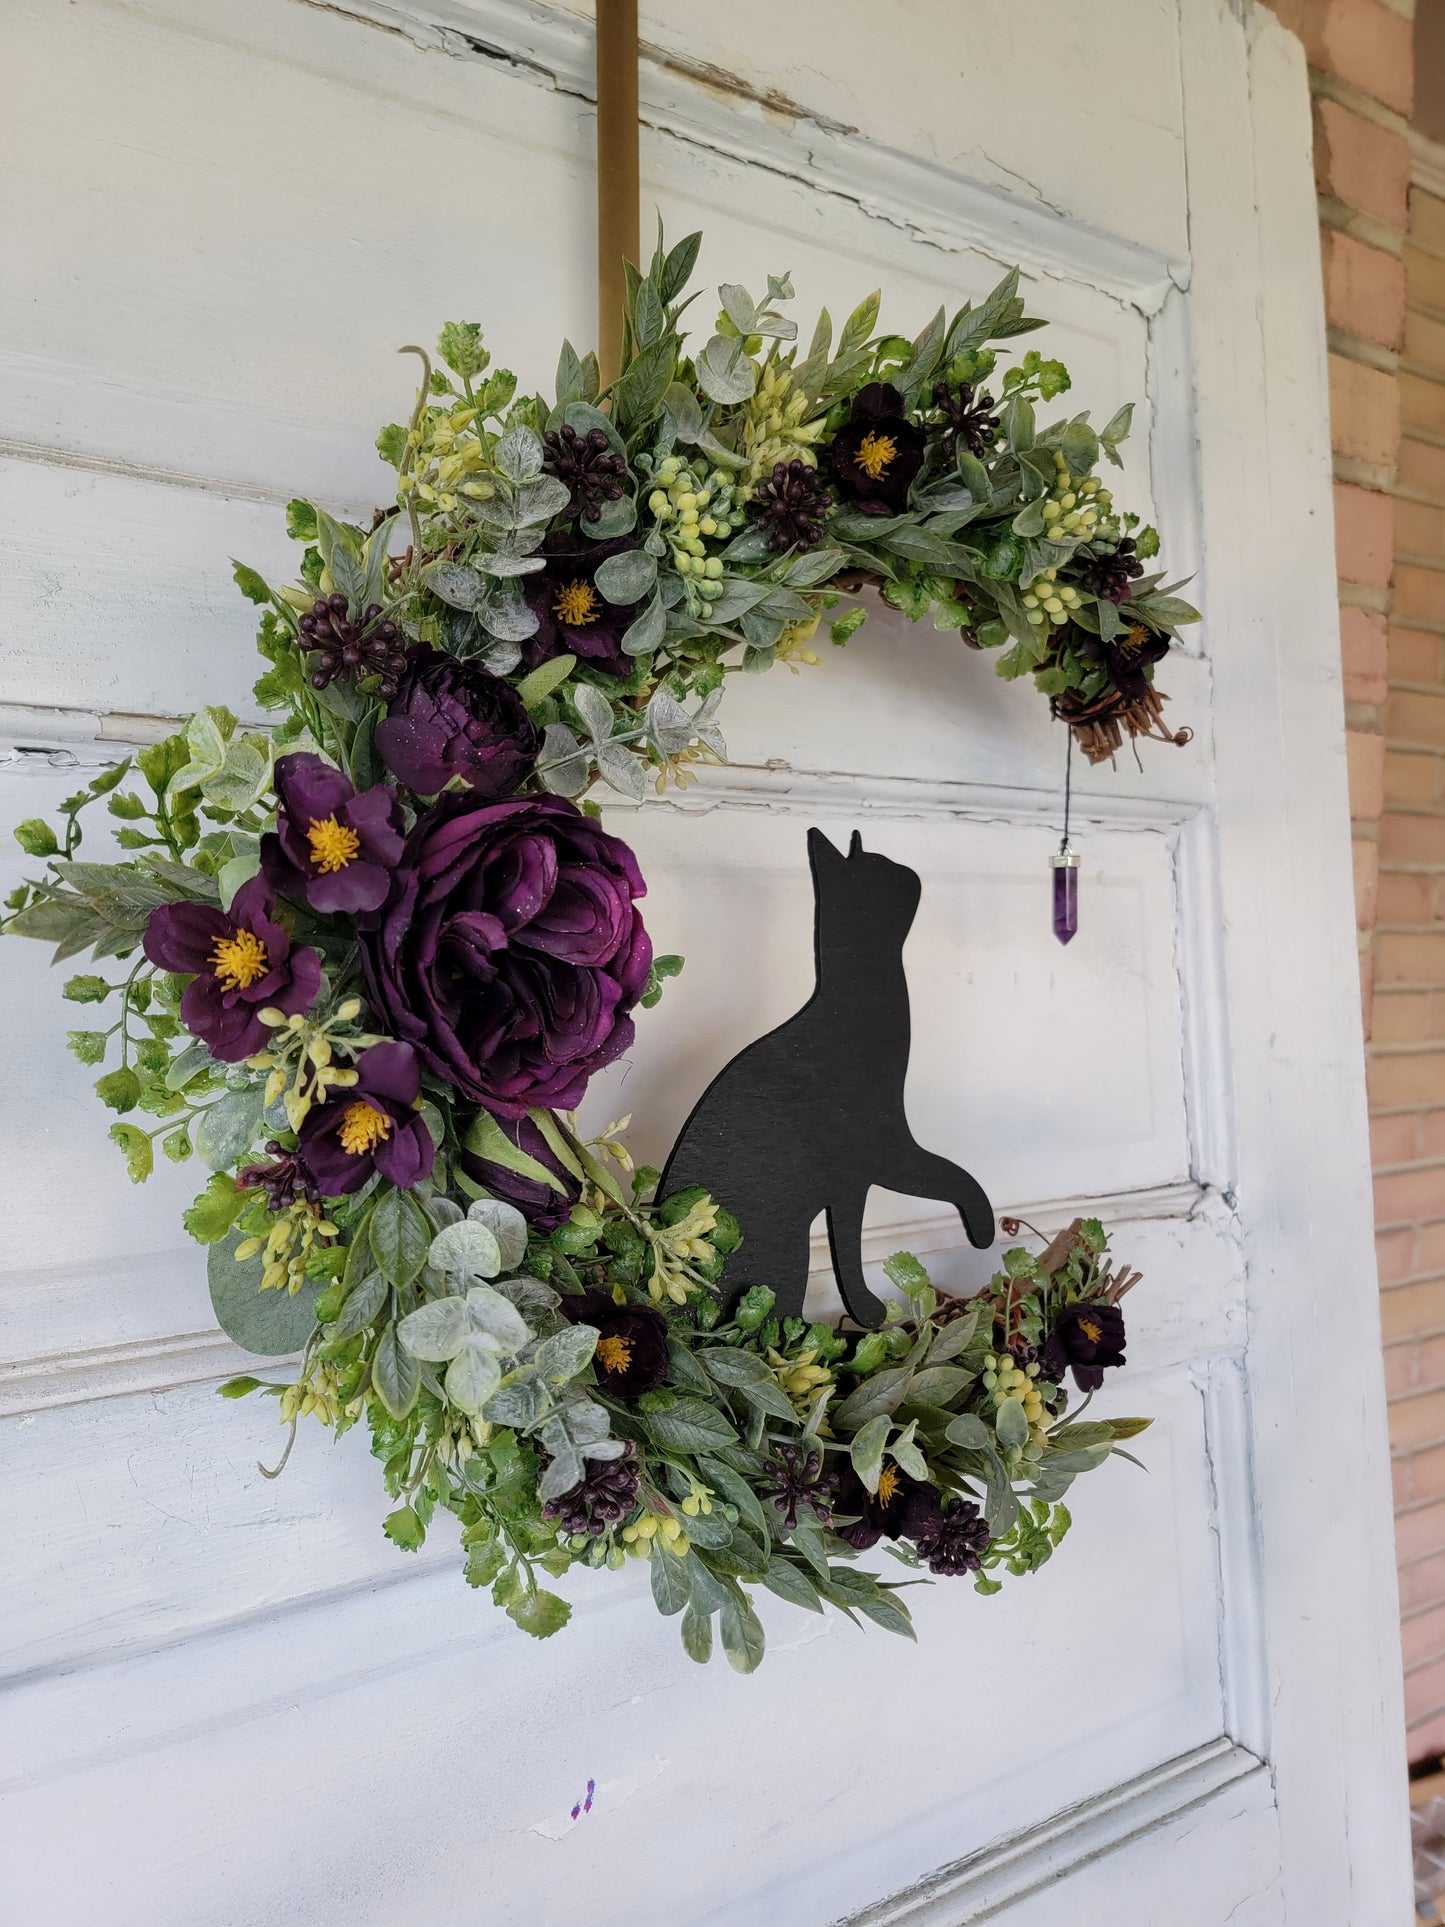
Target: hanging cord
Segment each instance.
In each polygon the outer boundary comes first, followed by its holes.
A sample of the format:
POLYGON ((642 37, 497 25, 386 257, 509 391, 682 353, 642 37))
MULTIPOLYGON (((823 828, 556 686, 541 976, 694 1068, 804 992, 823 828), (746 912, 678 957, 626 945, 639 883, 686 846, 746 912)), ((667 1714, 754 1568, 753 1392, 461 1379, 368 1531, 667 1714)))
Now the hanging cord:
POLYGON ((1063 855, 1069 853, 1069 837, 1071 806, 1071 783, 1074 736, 1072 728, 1067 728, 1066 770, 1065 783, 1063 829, 1059 853, 1063 855))

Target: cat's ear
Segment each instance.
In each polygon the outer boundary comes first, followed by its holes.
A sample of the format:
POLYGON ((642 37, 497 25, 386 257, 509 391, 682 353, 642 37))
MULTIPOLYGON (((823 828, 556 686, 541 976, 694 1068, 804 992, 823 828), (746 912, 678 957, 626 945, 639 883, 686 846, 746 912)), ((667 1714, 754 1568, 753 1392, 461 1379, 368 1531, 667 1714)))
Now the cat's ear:
POLYGON ((814 874, 821 874, 830 867, 839 865, 846 861, 842 854, 818 828, 811 827, 807 839, 810 864, 814 874))
POLYGON ((855 830, 852 834, 848 854, 849 859, 857 857, 864 853, 861 838, 861 832, 855 830))

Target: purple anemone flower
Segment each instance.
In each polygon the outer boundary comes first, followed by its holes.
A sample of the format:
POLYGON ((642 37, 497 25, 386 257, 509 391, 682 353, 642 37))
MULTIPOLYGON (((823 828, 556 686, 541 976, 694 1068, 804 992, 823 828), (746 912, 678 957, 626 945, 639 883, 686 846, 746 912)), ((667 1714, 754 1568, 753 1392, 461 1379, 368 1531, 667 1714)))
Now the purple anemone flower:
POLYGON ((357 1083, 347 1091, 337 1090, 325 1105, 313 1105, 300 1128, 297 1154, 323 1197, 343 1196, 358 1190, 375 1171, 399 1189, 407 1189, 431 1174, 436 1146, 416 1107, 420 1092, 420 1066, 415 1053, 407 1044, 387 1042, 371 1046, 356 1059, 357 1083))
POLYGON ((390 887, 390 874, 403 848, 403 816, 394 790, 378 784, 358 794, 350 779, 315 753, 297 752, 278 759, 273 782, 279 801, 276 831, 261 838, 261 858, 264 872, 277 892, 307 904, 319 914, 360 913, 379 909, 390 887))
POLYGON ((392 773, 417 794, 433 795, 444 789, 451 778, 459 777, 480 795, 492 799, 512 793, 533 767, 542 738, 512 686, 483 667, 420 643, 408 652, 407 668, 375 734, 376 748, 392 773))
POLYGON ((160 906, 150 914, 142 946, 148 959, 163 970, 193 976, 181 999, 181 1015, 188 1029, 222 1062, 238 1062, 266 1048, 272 1033, 257 1017, 262 1008, 273 1007, 289 1015, 305 1010, 317 996, 322 969, 317 951, 304 947, 293 950, 288 932, 273 919, 274 902, 266 881, 256 876, 240 887, 228 913, 214 905, 185 901, 160 906))
POLYGON ((1101 1302, 1075 1302, 1061 1311, 1039 1354, 1043 1376, 1060 1384, 1069 1368, 1080 1391, 1093 1392, 1103 1386, 1105 1369, 1125 1365, 1125 1321, 1120 1307, 1101 1302))
POLYGON ((902 394, 889 383, 871 383, 854 394, 850 420, 836 435, 831 452, 835 484, 843 498, 862 513, 878 516, 893 516, 905 510, 910 485, 922 465, 926 440, 923 429, 905 419, 902 394))
POLYGON ((498 1127, 515 1147, 554 1175, 563 1188, 559 1191, 542 1182, 462 1148, 457 1157, 461 1169, 490 1194, 515 1206, 535 1229, 542 1232, 554 1230, 568 1219, 573 1205, 581 1200, 583 1185, 561 1163, 534 1122, 524 1116, 519 1119, 497 1119, 498 1127))
POLYGON ((611 604, 595 584, 597 568, 612 555, 638 547, 633 538, 617 538, 593 542, 582 541, 564 531, 548 536, 543 544, 544 570, 523 578, 523 592, 539 623, 536 633, 523 645, 525 665, 529 670, 559 655, 572 653, 613 677, 626 678, 632 675, 635 662, 621 648, 622 637, 640 611, 640 604, 611 604))
POLYGON ((526 796, 493 803, 458 795, 443 797, 422 815, 409 835, 386 910, 358 935, 370 1001, 391 1032, 412 1045, 432 1072, 501 1118, 520 1119, 533 1106, 570 1109, 580 1101, 590 1077, 629 1048, 634 1032, 630 1013, 645 987, 652 949, 634 902, 646 889, 632 851, 562 797, 526 796))

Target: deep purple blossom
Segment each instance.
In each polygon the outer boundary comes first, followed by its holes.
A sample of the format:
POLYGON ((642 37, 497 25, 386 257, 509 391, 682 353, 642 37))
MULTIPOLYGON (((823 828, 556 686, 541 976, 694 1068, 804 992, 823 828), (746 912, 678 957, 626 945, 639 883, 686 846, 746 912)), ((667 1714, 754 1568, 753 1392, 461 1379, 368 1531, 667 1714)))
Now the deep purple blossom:
POLYGON ((531 795, 493 803, 455 794, 425 810, 408 837, 387 908, 358 937, 371 1003, 393 1034, 411 1044, 434 1073, 501 1118, 520 1119, 531 1106, 571 1109, 580 1101, 590 1077, 629 1048, 634 1034, 630 1013, 645 987, 652 949, 634 900, 646 892, 633 852, 563 798, 531 795))
POLYGON ((493 799, 512 793, 534 765, 541 739, 514 688, 481 665, 420 644, 409 651, 406 670, 375 734, 376 748, 393 775, 415 792, 428 796, 442 791, 452 777, 462 778, 478 795, 493 799))
POLYGON ((632 537, 586 542, 564 531, 547 536, 541 552, 546 559, 543 571, 523 577, 523 592, 539 623, 536 633, 522 645, 524 666, 530 669, 561 654, 572 653, 612 676, 627 678, 633 673, 634 661, 621 648, 622 637, 640 612, 640 604, 611 604, 595 583, 597 568, 610 556, 639 546, 632 537))
POLYGON ((261 859, 264 872, 276 890, 324 915, 376 911, 387 896, 391 871, 403 848, 403 816, 394 790, 378 784, 360 793, 343 773, 314 753, 298 752, 281 757, 275 765, 274 785, 279 801, 276 831, 261 838, 261 859))
POLYGON ((375 1171, 402 1190, 429 1176, 436 1155, 434 1142, 416 1107, 420 1092, 420 1065, 414 1051, 405 1043, 385 1042, 371 1046, 356 1059, 357 1083, 349 1089, 334 1089, 325 1104, 313 1104, 301 1126, 297 1153, 323 1197, 343 1196, 358 1190, 375 1171))
POLYGON ((870 1494, 851 1464, 844 1459, 834 1471, 835 1485, 834 1506, 839 1515, 858 1515, 852 1524, 838 1524, 834 1527, 846 1541, 862 1552, 871 1549, 884 1537, 895 1539, 905 1536, 905 1519, 911 1502, 936 1496, 934 1488, 909 1476, 890 1460, 884 1462, 876 1492, 870 1494))
POLYGON ((904 418, 902 394, 889 383, 870 383, 854 394, 850 420, 836 435, 831 454, 834 481, 841 497, 857 510, 870 515, 891 516, 902 512, 907 504, 908 491, 923 462, 926 437, 922 429, 904 418))
POLYGON ((562 1298, 558 1309, 570 1323, 591 1325, 600 1334, 593 1361, 598 1386, 603 1391, 629 1402, 662 1384, 669 1371, 668 1324, 662 1314, 647 1306, 617 1304, 608 1290, 600 1289, 562 1298))
POLYGON ((537 1125, 525 1116, 517 1119, 495 1119, 499 1129, 516 1148, 554 1175, 562 1187, 559 1191, 543 1182, 462 1148, 457 1161, 464 1172, 494 1196, 514 1205, 537 1231, 548 1232, 566 1221, 582 1194, 582 1183, 561 1164, 537 1125))
POLYGON ((238 1062, 266 1048, 272 1033, 257 1017, 262 1008, 273 1007, 289 1015, 306 1010, 316 996, 322 969, 317 951, 304 947, 293 950, 288 932, 274 920, 272 893, 263 879, 256 876, 240 887, 228 913, 214 905, 185 901, 163 905, 151 912, 142 945, 147 958, 163 970, 193 976, 180 1001, 182 1020, 219 1061, 238 1062))
POLYGON ((1125 1364, 1125 1324, 1121 1307, 1100 1302, 1082 1302, 1068 1305, 1059 1316, 1040 1350, 1041 1375, 1060 1384, 1070 1367, 1080 1392, 1097 1391, 1103 1384, 1104 1369, 1125 1364))

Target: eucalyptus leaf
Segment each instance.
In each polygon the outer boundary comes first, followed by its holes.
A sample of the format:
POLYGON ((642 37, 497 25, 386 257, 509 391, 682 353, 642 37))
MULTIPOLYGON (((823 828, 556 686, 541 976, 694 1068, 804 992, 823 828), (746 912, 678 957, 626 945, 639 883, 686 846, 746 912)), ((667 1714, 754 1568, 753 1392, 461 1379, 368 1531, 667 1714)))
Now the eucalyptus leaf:
POLYGON ((466 1281, 493 1279, 506 1268, 497 1237, 484 1222, 475 1221, 470 1217, 440 1230, 431 1241, 427 1261, 439 1272, 450 1278, 466 1281))
POLYGON ((545 730, 538 772, 545 788, 555 794, 572 797, 587 789, 591 762, 571 730, 561 723, 551 723, 545 730))
POLYGON ((1006 1446, 1021 1446, 1027 1443, 1029 1435, 1029 1423, 1021 1401, 1014 1398, 1004 1398, 998 1405, 995 1417, 995 1427, 999 1441, 1006 1446))
POLYGON ((698 385, 710 399, 726 406, 748 400, 755 391, 757 369, 745 353, 741 340, 714 334, 697 358, 695 368, 698 385))
POLYGON ((849 1450, 852 1466, 868 1492, 872 1494, 877 1492, 881 1474, 886 1441, 892 1427, 890 1418, 883 1413, 868 1422, 851 1440, 849 1450))
POLYGON ((600 1334, 594 1327, 584 1324, 576 1324, 554 1334, 540 1346, 532 1364, 540 1377, 556 1382, 572 1379, 590 1363, 600 1334))
POLYGON ((595 571, 594 580, 597 588, 609 602, 615 605, 635 604, 652 591, 657 579, 656 559, 641 547, 618 552, 605 558, 595 571))
POLYGON ((456 1357, 473 1328, 464 1297, 450 1296, 421 1305, 401 1319, 397 1326, 397 1336, 413 1357, 432 1363, 445 1363, 456 1357))
POLYGON ((538 1482, 537 1497, 544 1503, 561 1496, 581 1483, 585 1475, 585 1466, 581 1456, 570 1450, 564 1450, 554 1455, 545 1466, 538 1482))
POLYGON ((644 801, 648 787, 648 776, 646 767, 635 753, 625 745, 609 742, 600 745, 597 750, 597 766, 602 779, 614 790, 636 803, 644 801))
POLYGON ((493 458, 499 471, 515 484, 527 483, 540 476, 543 470, 544 448, 540 438, 530 429, 521 424, 507 430, 495 447, 493 458))
POLYGON ((203 1113, 195 1132, 195 1149, 209 1169, 218 1172, 230 1169, 243 1159, 254 1143, 261 1129, 265 1093, 260 1085, 226 1092, 203 1113))
POLYGON ((444 1383, 448 1400, 469 1416, 477 1418, 500 1384, 501 1368, 496 1352, 476 1342, 466 1342, 448 1365, 444 1383))
POLYGON ((322 1286, 306 1279, 297 1293, 262 1289, 263 1262, 260 1254, 240 1264, 233 1255, 237 1239, 229 1232, 207 1250, 207 1273, 213 1312, 223 1332, 239 1347, 258 1356, 282 1356, 301 1351, 316 1325, 315 1305, 322 1286))
POLYGON ((471 1203, 466 1214, 467 1221, 485 1227, 495 1240, 500 1257, 500 1270, 510 1271, 521 1263, 526 1254, 528 1235, 527 1221, 514 1205, 498 1199, 484 1199, 471 1203))

